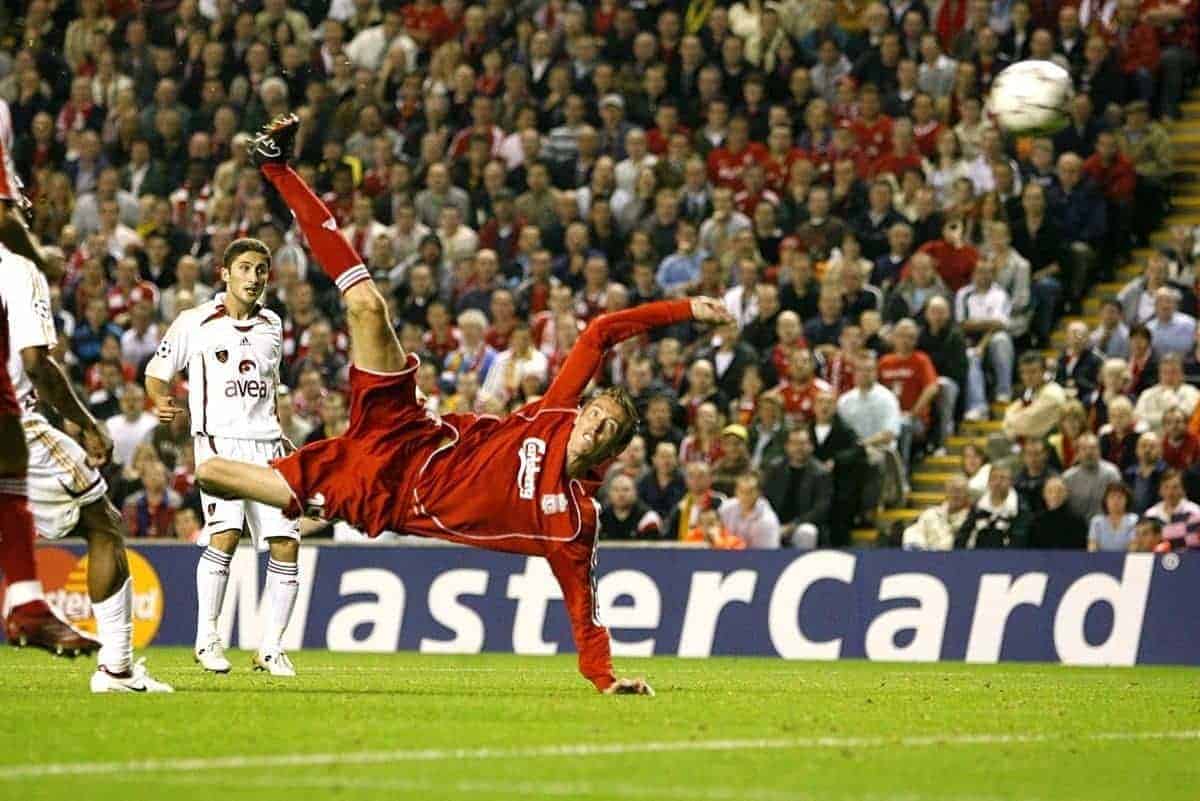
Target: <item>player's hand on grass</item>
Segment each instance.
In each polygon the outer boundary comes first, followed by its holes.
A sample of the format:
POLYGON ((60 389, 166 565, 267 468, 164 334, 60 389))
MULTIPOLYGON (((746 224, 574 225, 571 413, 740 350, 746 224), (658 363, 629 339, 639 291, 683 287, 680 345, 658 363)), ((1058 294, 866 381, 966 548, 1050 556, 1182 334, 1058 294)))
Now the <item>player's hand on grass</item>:
POLYGON ((110 436, 104 428, 98 425, 82 429, 83 444, 90 466, 99 467, 109 462, 113 449, 113 443, 110 436))
POLYGON ((653 688, 643 679, 639 678, 633 679, 627 678, 618 679, 602 692, 607 695, 636 695, 655 696, 653 688))
POLYGON ((165 424, 170 424, 181 411, 183 410, 175 404, 174 398, 167 396, 161 396, 155 404, 155 409, 159 422, 165 424))
POLYGON ((714 324, 733 322, 733 317, 722 301, 713 298, 697 296, 691 299, 691 310, 693 318, 699 322, 714 324))

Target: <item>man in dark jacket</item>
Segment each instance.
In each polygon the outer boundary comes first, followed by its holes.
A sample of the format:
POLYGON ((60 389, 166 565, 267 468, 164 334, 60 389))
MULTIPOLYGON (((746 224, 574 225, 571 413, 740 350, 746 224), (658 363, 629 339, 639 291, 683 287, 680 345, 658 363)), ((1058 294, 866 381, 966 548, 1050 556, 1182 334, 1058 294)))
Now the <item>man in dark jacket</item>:
POLYGON ((966 386, 967 363, 966 344, 961 331, 952 321, 949 302, 940 295, 928 299, 916 348, 928 355, 938 374, 939 391, 937 405, 941 435, 940 442, 945 443, 954 431, 959 397, 966 386))
POLYGON ((833 499, 833 481, 830 472, 812 458, 813 445, 810 433, 807 429, 799 428, 789 432, 785 445, 786 459, 769 470, 765 482, 765 495, 781 521, 783 541, 795 547, 809 549, 828 541, 830 513, 833 499))
POLYGON ((1087 547, 1088 528, 1083 518, 1073 512, 1066 502, 1069 494, 1066 486, 1060 477, 1053 477, 1046 482, 1044 488, 1044 510, 1033 517, 1030 527, 1029 547, 1043 549, 1083 550, 1087 547))
POLYGON ((974 505, 955 540, 955 549, 992 549, 1023 548, 1028 546, 1029 536, 1029 512, 1012 486, 1012 467, 1005 463, 995 463, 991 468, 987 490, 974 505))
POLYGON ((843 547, 848 546, 855 516, 861 503, 861 493, 866 465, 866 453, 854 431, 837 415, 835 398, 832 392, 824 391, 817 395, 814 404, 814 418, 809 428, 815 458, 832 474, 834 506, 830 516, 828 546, 843 547))

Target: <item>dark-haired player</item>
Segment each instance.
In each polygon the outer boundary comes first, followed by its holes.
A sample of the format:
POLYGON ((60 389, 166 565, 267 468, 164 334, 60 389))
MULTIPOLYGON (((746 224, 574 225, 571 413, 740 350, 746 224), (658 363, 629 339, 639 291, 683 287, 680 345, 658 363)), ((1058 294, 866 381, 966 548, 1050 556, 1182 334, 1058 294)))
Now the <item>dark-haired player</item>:
MULTIPOLYGON (((14 360, 20 360, 20 352, 34 326, 30 326, 28 318, 33 314, 49 316, 48 301, 45 310, 22 306, 19 297, 10 316, 8 302, 0 303, 0 356, 10 368, 0 371, 0 575, 6 583, 4 619, 6 639, 15 646, 38 646, 58 655, 90 654, 100 647, 99 643, 76 630, 58 617, 45 601, 34 558, 35 529, 27 498, 28 451, 22 424, 22 411, 10 374, 14 360), (10 323, 15 321, 16 336, 10 336, 10 323)), ((6 102, 0 99, 0 272, 6 282, 27 275, 26 284, 32 289, 32 276, 46 268, 39 252, 20 215, 27 203, 11 157, 12 133, 11 117, 6 102)))
POLYGON ((612 671, 608 633, 596 620, 593 575, 598 534, 598 507, 592 497, 603 464, 624 448, 635 432, 638 415, 627 392, 610 388, 579 407, 580 399, 609 346, 653 328, 690 320, 715 323, 731 319, 721 302, 705 298, 654 303, 597 318, 580 337, 546 395, 504 418, 469 414, 437 415, 423 406, 414 381, 419 359, 401 348, 388 317, 387 306, 354 250, 339 232, 332 214, 287 164, 298 121, 293 114, 273 121, 254 141, 252 155, 294 213, 317 261, 343 293, 351 335, 350 424, 344 436, 314 443, 266 467, 217 457, 197 469, 199 482, 209 493, 251 499, 283 508, 291 518, 309 512, 342 519, 374 536, 388 529, 496 550, 545 557, 561 588, 584 675, 605 693, 652 693, 642 679, 616 679, 612 671))
MULTIPOLYGON (((269 246, 257 239, 241 238, 229 244, 222 255, 221 277, 226 289, 210 301, 180 314, 170 327, 145 370, 147 393, 154 403, 160 422, 169 423, 182 411, 173 401, 169 384, 176 374, 186 370, 188 376, 190 420, 197 466, 218 455, 264 465, 288 452, 275 408, 283 341, 282 320, 260 302, 267 285, 271 263, 269 246)), ((206 547, 197 564, 197 627, 194 656, 204 670, 223 674, 231 669, 216 627, 229 579, 229 567, 244 528, 247 524, 256 549, 263 539, 270 549, 264 593, 266 600, 263 635, 253 662, 255 669, 277 676, 295 676, 294 666, 282 646, 282 637, 292 613, 299 589, 297 560, 300 534, 297 521, 286 519, 278 508, 251 501, 221 499, 202 492, 206 547)))

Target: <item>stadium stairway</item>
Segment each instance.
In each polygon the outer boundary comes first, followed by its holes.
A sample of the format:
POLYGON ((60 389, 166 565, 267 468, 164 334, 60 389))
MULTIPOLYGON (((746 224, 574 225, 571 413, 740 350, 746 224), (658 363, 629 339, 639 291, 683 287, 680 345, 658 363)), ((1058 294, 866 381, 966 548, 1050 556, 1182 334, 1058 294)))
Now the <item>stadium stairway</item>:
MULTIPOLYGON (((911 491, 904 506, 883 511, 878 517, 876 527, 853 530, 852 536, 855 546, 868 547, 883 544, 896 522, 908 525, 926 508, 937 505, 945 499, 943 489, 946 479, 960 470, 960 457, 963 447, 969 443, 985 446, 988 435, 1000 431, 1005 405, 993 403, 990 420, 963 424, 957 434, 947 442, 948 455, 928 457, 917 466, 910 477, 911 491)), ((1195 89, 1181 107, 1182 118, 1167 125, 1175 150, 1175 172, 1171 188, 1171 211, 1150 239, 1155 247, 1168 243, 1170 226, 1178 224, 1200 225, 1200 89, 1195 89)), ((1044 351, 1047 357, 1057 359, 1065 340, 1066 327, 1072 321, 1081 319, 1091 327, 1097 324, 1102 300, 1116 295, 1124 283, 1138 276, 1150 249, 1134 250, 1132 263, 1118 270, 1117 281, 1093 286, 1082 306, 1082 316, 1063 317, 1051 339, 1052 347, 1044 351)))

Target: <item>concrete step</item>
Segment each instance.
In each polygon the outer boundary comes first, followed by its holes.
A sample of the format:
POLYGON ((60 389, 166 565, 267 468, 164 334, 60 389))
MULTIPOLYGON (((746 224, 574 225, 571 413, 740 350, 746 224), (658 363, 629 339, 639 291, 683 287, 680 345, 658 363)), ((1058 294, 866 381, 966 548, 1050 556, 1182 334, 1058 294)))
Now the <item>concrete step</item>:
POLYGON ((964 434, 972 435, 986 438, 989 434, 998 433, 1002 430, 1002 422, 998 419, 973 422, 964 422, 961 427, 964 434))
POLYGON ((1098 295, 1100 300, 1110 297, 1115 297, 1121 290, 1125 286, 1125 282, 1116 281, 1112 282, 1098 284, 1093 289, 1093 297, 1098 295))
POLYGON ((946 447, 949 453, 954 454, 961 454, 963 447, 968 444, 974 444, 982 447, 986 446, 986 438, 977 436, 957 435, 947 439, 946 447))
POLYGON ((895 509, 885 510, 878 515, 879 522, 889 524, 900 521, 907 525, 912 523, 919 515, 921 510, 909 507, 895 509))
POLYGON ((852 530, 851 535, 852 545, 863 547, 871 547, 876 545, 880 539, 880 532, 875 528, 867 528, 865 529, 856 529, 852 530))
POLYGON ((930 491, 941 491, 948 480, 958 474, 955 472, 916 472, 910 477, 914 488, 930 491))
POLYGON ((949 455, 945 456, 931 456, 926 458, 917 470, 942 471, 957 471, 961 466, 961 460, 959 456, 955 455, 949 455))
POLYGON ((1187 225, 1191 226, 1200 225, 1200 208, 1194 211, 1180 212, 1175 212, 1168 215, 1163 222, 1167 225, 1187 225))
POLYGON ((908 503, 910 508, 923 509, 938 505, 945 500, 945 496, 943 492, 923 491, 914 491, 909 494, 908 503))

